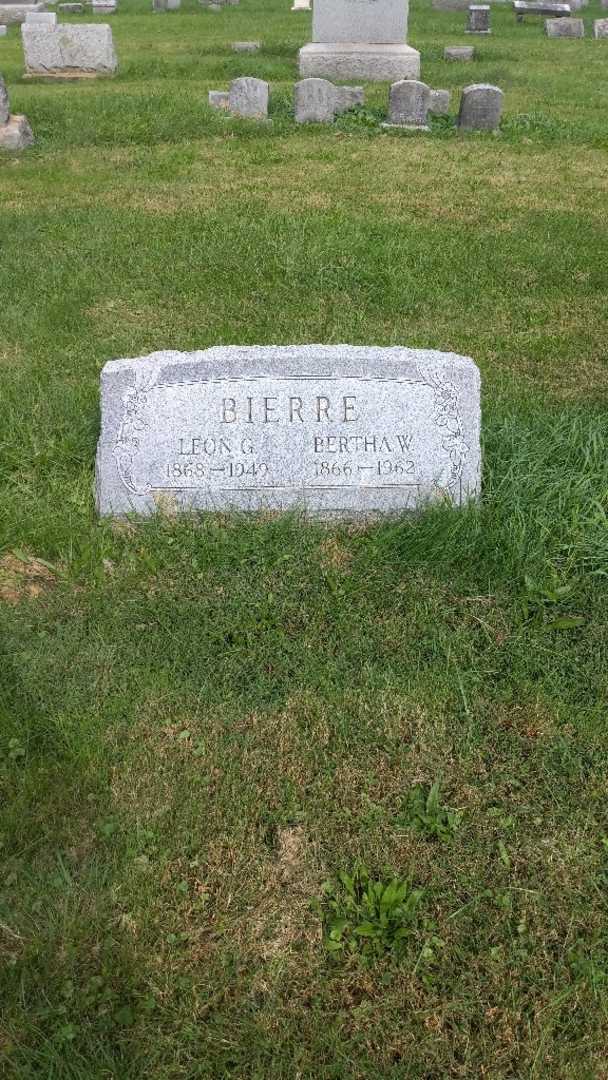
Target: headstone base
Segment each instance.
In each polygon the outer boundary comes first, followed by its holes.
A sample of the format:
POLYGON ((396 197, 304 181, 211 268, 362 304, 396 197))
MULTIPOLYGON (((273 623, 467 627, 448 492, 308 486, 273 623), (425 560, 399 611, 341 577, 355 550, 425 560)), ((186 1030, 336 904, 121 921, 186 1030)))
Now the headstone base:
POLYGON ((412 124, 400 124, 384 122, 380 125, 382 129, 391 130, 425 132, 427 133, 431 131, 430 127, 426 125, 412 124))
POLYGON ((26 81, 33 80, 56 80, 54 81, 69 80, 94 79, 110 77, 112 73, 108 72, 98 72, 85 70, 73 69, 65 72, 27 72, 22 75, 22 79, 26 81))
POLYGON ((299 53, 299 71, 301 77, 318 77, 336 80, 388 81, 392 82, 407 78, 418 79, 420 72, 420 52, 405 44, 323 43, 311 43, 304 46, 299 53))

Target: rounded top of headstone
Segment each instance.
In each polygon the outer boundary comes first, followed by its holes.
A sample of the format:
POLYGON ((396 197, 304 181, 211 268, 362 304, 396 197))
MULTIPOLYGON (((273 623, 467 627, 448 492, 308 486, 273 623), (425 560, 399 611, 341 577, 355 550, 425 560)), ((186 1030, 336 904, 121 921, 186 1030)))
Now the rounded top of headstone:
POLYGON ((495 85, 482 83, 471 84, 463 88, 462 94, 478 91, 493 91, 499 94, 503 95, 503 91, 495 85))

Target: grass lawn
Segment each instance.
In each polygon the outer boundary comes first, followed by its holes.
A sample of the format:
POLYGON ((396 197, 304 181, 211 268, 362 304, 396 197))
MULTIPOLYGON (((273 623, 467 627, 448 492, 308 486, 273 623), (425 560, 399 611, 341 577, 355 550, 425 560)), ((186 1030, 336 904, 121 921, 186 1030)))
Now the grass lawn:
MULTIPOLYGON (((24 155, 0 156, 0 1071, 11 1080, 167 1080, 230 1077, 282 1080, 608 1078, 608 558, 607 351, 608 41, 547 41, 537 20, 518 26, 508 7, 492 7, 492 37, 478 39, 474 64, 443 63, 443 45, 465 43, 465 13, 432 12, 429 0, 412 0, 409 40, 421 50, 424 81, 452 90, 452 119, 435 119, 429 136, 381 133, 387 86, 369 86, 365 108, 330 127, 297 128, 289 114, 297 48, 310 38, 310 15, 290 13, 288 0, 247 0, 216 14, 185 0, 182 12, 152 16, 148 0, 122 0, 112 26, 121 65, 116 79, 65 83, 24 82, 18 29, 0 42, 0 65, 16 111, 29 115, 38 144, 24 155), (479 363, 483 381, 484 494, 477 508, 360 527, 322 526, 289 516, 189 519, 117 526, 95 519, 91 487, 99 417, 98 376, 105 360, 162 349, 306 341, 417 345, 466 353, 479 363), (417 902, 401 933, 367 937, 358 881, 366 872, 379 881, 406 881, 417 902), (207 94, 241 73, 270 79, 272 124, 257 126, 208 111, 207 94), (496 82, 506 93, 501 134, 458 136, 454 127, 460 89, 470 82, 496 82), (229 41, 263 38, 262 54, 233 55, 229 41)), ((583 12, 588 32, 601 7, 593 0, 583 12)))

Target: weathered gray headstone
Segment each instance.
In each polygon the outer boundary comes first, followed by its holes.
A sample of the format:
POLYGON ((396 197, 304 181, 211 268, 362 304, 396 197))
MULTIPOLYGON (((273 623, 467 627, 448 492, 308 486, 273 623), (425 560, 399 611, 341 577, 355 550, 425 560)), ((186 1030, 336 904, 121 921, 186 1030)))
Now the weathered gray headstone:
POLYGON ((291 11, 311 11, 311 0, 294 0, 291 11))
POLYGON ((208 91, 208 102, 209 106, 215 109, 225 110, 225 111, 229 110, 230 104, 230 96, 228 91, 208 91))
POLYGON ((34 141, 34 137, 26 117, 21 115, 11 115, 9 97, 4 80, 0 74, 0 148, 8 150, 20 150, 31 146, 34 141))
POLYGON ((167 0, 152 0, 152 11, 155 13, 163 13, 167 11, 167 0))
POLYGON ((5 37, 7 34, 7 26, 3 25, 0 25, 0 37, 5 37))
POLYGON ((110 15, 116 13, 118 5, 117 0, 89 0, 91 9, 91 14, 96 15, 110 15))
POLYGON ((26 71, 27 75, 45 75, 71 77, 94 74, 111 75, 117 70, 117 60, 110 26, 103 24, 92 24, 76 25, 64 23, 52 28, 33 27, 25 23, 21 29, 26 71))
POLYGON ((513 0, 513 9, 515 13, 517 22, 522 23, 525 15, 538 15, 556 17, 570 17, 572 9, 570 3, 562 3, 546 2, 546 0, 513 0))
POLYGON ((294 87, 295 119, 297 123, 317 122, 322 123, 332 122, 336 116, 357 105, 362 105, 364 101, 364 90, 360 87, 337 87, 325 79, 310 78, 297 82, 294 87))
POLYGON ((352 517, 395 513, 441 499, 457 506, 478 495, 480 480, 480 382, 478 369, 470 358, 435 351, 400 348, 309 346, 220 347, 193 353, 160 352, 144 358, 108 362, 101 374, 101 429, 96 462, 97 507, 101 515, 150 514, 155 511, 301 508, 315 515, 352 517))
POLYGON ((32 146, 35 140, 30 126, 26 117, 22 115, 11 115, 6 124, 0 126, 0 148, 12 151, 25 149, 32 146))
POLYGON ((582 18, 569 18, 557 18, 547 19, 544 24, 546 37, 555 38, 583 38, 585 34, 584 22, 582 18))
POLYGON ((504 95, 498 87, 488 84, 473 84, 463 89, 458 120, 458 127, 464 130, 493 130, 498 127, 500 120, 504 95))
POLYGON ((3 78, 0 74, 0 125, 4 125, 8 122, 10 111, 9 95, 3 78))
POLYGON ((470 5, 468 9, 468 27, 465 32, 469 33, 484 34, 490 34, 491 32, 489 24, 490 10, 489 4, 477 5, 470 5))
POLYGON ((392 80, 418 76, 420 69, 420 54, 406 44, 408 13, 408 0, 314 0, 312 42, 301 49, 299 55, 299 68, 301 77, 323 77, 331 79, 364 79, 370 81, 392 80))
POLYGON ((47 10, 44 2, 29 4, 13 4, 15 3, 0 4, 0 25, 24 24, 28 13, 41 12, 47 10))
POLYGON ((468 62, 473 60, 475 51, 474 46, 465 46, 459 45, 457 46, 446 46, 444 49, 444 60, 451 61, 461 61, 468 62))
POLYGON ((384 43, 401 43, 405 41, 407 33, 408 11, 407 3, 393 0, 334 0, 315 0, 313 7, 313 40, 317 42, 384 43))
POLYGON ((231 46, 232 51, 238 53, 251 53, 258 52, 261 48, 261 41, 238 41, 232 43, 231 46))
POLYGON ((388 123, 383 127, 402 127, 412 130, 428 131, 427 120, 431 97, 430 88, 425 84, 416 80, 402 80, 391 85, 389 93, 389 102, 388 123))
POLYGON ((593 25, 594 29, 594 39, 604 38, 608 38, 608 19, 598 19, 600 20, 595 20, 593 25))
POLYGON ((430 89, 430 96, 429 111, 435 115, 446 115, 449 113, 450 101, 450 91, 442 89, 430 89))
POLYGON ((229 94, 229 107, 232 114, 241 118, 264 119, 268 117, 269 84, 263 80, 251 77, 240 77, 231 82, 229 94))
POLYGON ((40 27, 53 27, 57 25, 57 15, 53 12, 35 12, 26 14, 25 25, 29 26, 32 25, 40 27))
POLYGON ((84 10, 84 4, 77 2, 67 2, 58 4, 58 9, 61 13, 68 14, 82 14, 84 10))

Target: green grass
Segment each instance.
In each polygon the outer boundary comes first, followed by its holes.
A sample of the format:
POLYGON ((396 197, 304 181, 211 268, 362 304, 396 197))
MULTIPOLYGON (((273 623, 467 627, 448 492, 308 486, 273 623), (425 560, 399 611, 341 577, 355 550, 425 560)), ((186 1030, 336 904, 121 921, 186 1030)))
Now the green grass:
MULTIPOLYGON (((538 22, 517 26, 511 10, 492 7, 493 36, 478 42, 472 65, 443 64, 443 45, 464 42, 465 13, 442 13, 414 0, 409 38, 422 51, 424 80, 453 90, 452 117, 421 138, 380 133, 388 88, 368 86, 365 110, 328 128, 296 128, 290 112, 297 48, 309 38, 309 16, 290 13, 288 0, 246 0, 215 15, 186 0, 182 13, 152 16, 145 0, 123 0, 112 25, 121 65, 115 80, 58 84, 23 81, 18 31, 0 42, 0 61, 15 111, 27 113, 39 141, 31 152, 0 158, 0 1076, 52 1080, 176 1080, 230 1076, 263 1080, 602 1078, 608 1049, 608 458, 606 452, 607 49, 602 41, 547 41, 538 22), (312 525, 292 516, 155 520, 133 529, 96 521, 92 498, 100 368, 107 359, 160 349, 296 341, 404 344, 455 350, 475 357, 483 376, 484 490, 479 507, 362 527, 312 525), (398 880, 422 895, 403 936, 396 912, 378 950, 328 948, 327 903, 362 866, 373 882, 398 880), (208 111, 207 94, 241 73, 270 78, 272 125, 250 125, 208 111), (506 90, 500 135, 460 137, 453 126, 461 88, 481 80, 506 90), (261 54, 233 56, 230 40, 263 39, 261 54)), ((582 11, 588 28, 602 10, 594 0, 582 11)))

